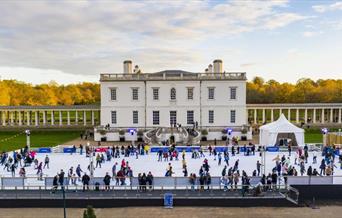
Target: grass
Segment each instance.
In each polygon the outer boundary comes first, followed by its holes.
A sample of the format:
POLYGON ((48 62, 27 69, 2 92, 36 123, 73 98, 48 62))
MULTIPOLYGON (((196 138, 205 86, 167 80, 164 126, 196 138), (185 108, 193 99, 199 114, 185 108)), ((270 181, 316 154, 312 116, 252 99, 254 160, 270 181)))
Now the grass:
MULTIPOLYGON (((81 132, 80 130, 58 131, 49 130, 45 131, 39 130, 35 131, 31 131, 30 141, 31 147, 52 147, 70 141, 79 137, 81 132)), ((26 135, 21 131, 0 131, 0 151, 9 151, 22 148, 26 145, 26 135)))

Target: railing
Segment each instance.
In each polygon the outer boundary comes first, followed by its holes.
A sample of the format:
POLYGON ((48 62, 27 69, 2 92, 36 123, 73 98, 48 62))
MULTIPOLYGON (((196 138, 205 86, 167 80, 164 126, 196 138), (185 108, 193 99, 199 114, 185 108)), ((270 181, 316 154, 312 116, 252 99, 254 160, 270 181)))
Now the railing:
MULTIPOLYGON (((53 186, 53 177, 0 177, 0 189, 8 189, 10 190, 15 188, 20 189, 30 189, 35 186, 39 186, 43 187, 48 188, 53 186)), ((278 176, 277 186, 304 185, 320 185, 324 184, 327 185, 342 184, 342 176, 287 176, 287 184, 284 183, 284 179, 281 175, 279 178, 278 176)), ((185 189, 186 187, 191 185, 188 177, 153 177, 153 186, 158 187, 162 187, 172 189, 185 189)), ((139 186, 139 181, 137 177, 124 177, 120 178, 112 178, 109 185, 119 188, 131 187, 135 187, 139 186)), ((222 177, 211 177, 211 182, 209 185, 214 189, 220 189, 224 186, 223 182, 222 177)), ((104 186, 103 177, 92 177, 89 182, 89 185, 94 185, 97 183, 104 186)), ((260 184, 261 177, 250 177, 250 183, 252 187, 256 186, 260 184)), ((65 186, 73 185, 71 176, 70 178, 65 177, 63 183, 65 186)), ((81 186, 82 182, 79 178, 75 178, 75 186, 81 186)), ((196 186, 200 184, 199 178, 197 178, 194 184, 196 186)), ((237 184, 240 185, 241 181, 237 184)))
POLYGON ((163 72, 165 73, 159 73, 153 74, 155 73, 133 74, 101 74, 100 76, 100 80, 103 81, 108 81, 131 80, 143 80, 141 81, 148 80, 217 80, 221 79, 232 80, 246 80, 246 73, 244 72, 232 72, 226 73, 228 72, 216 73, 186 73, 170 74, 163 72))
POLYGON ((237 198, 251 198, 255 199, 258 198, 291 199, 295 204, 296 198, 293 199, 289 197, 289 189, 284 186, 279 186, 271 188, 268 186, 261 186, 255 187, 243 185, 234 186, 233 188, 221 186, 217 187, 210 185, 204 185, 186 186, 181 189, 171 189, 169 187, 150 185, 126 186, 121 187, 110 185, 111 186, 99 185, 80 186, 76 185, 66 185, 64 186, 53 187, 39 186, 32 186, 23 188, 15 187, 11 190, 5 189, 0 189, 0 197, 4 199, 58 199, 62 198, 61 192, 65 191, 67 199, 88 199, 93 198, 97 199, 99 198, 103 199, 110 198, 123 198, 127 199, 132 198, 136 199, 141 197, 144 198, 162 198, 164 194, 170 192, 175 193, 175 198, 213 198, 228 198, 232 199, 237 198))

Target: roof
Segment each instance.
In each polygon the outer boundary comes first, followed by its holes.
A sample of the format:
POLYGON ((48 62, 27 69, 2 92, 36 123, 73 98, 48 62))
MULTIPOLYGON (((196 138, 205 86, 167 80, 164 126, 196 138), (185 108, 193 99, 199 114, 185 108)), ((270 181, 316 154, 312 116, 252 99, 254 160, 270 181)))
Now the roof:
POLYGON ((158 72, 150 74, 152 75, 156 75, 161 76, 165 73, 167 75, 177 76, 182 74, 185 75, 191 75, 196 74, 196 73, 180 70, 165 70, 163 71, 158 72))
POLYGON ((304 132, 304 129, 302 129, 289 122, 284 115, 285 114, 281 114, 279 118, 279 119, 274 122, 264 125, 260 127, 260 130, 264 130, 270 132, 288 133, 303 132, 304 132))

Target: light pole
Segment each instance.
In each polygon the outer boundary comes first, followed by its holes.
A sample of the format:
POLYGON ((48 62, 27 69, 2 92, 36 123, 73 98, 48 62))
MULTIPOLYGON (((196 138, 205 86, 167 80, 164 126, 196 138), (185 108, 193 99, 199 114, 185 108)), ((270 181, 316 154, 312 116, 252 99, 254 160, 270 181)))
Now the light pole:
POLYGON ((66 202, 65 195, 65 191, 64 182, 62 186, 63 201, 64 218, 66 218, 66 202))
POLYGON ((26 144, 28 148, 28 153, 30 150, 30 130, 25 130, 26 138, 26 144))
POLYGON ((322 128, 321 131, 323 135, 323 147, 327 145, 327 140, 328 128, 322 128))

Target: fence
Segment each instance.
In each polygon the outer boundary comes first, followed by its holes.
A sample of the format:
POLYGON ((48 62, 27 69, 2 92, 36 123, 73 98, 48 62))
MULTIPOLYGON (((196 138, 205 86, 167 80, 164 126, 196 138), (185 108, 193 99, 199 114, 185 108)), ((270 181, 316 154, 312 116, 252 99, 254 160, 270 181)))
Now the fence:
MULTIPOLYGON (((32 187, 39 186, 45 188, 52 188, 53 184, 53 177, 45 177, 41 178, 35 177, 0 177, 0 185, 1 189, 29 189, 32 187)), ((287 185, 320 185, 324 184, 328 185, 337 184, 342 184, 342 176, 288 176, 288 181, 287 185)), ((156 188, 162 187, 172 189, 183 189, 186 187, 191 185, 188 177, 154 177, 152 185, 156 188)), ((127 177, 123 178, 111 179, 110 185, 116 187, 127 187, 132 188, 139 186, 139 182, 137 177, 132 177, 130 178, 127 177)), ((212 177, 210 185, 215 189, 219 189, 223 187, 221 177, 212 177)), ((94 185, 98 184, 104 186, 103 177, 92 177, 90 180, 89 185, 94 185)), ((251 186, 257 185, 260 181, 261 177, 250 177, 250 182, 251 186)), ((64 178, 63 185, 73 185, 71 178, 64 178)), ((82 181, 75 177, 75 186, 82 186, 82 181)), ((284 185, 284 178, 279 176, 278 181, 278 185, 284 185)), ((196 178, 195 185, 200 185, 199 178, 196 178)))

